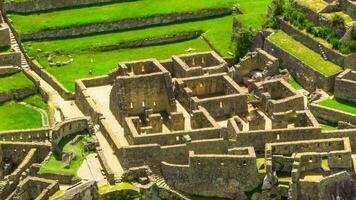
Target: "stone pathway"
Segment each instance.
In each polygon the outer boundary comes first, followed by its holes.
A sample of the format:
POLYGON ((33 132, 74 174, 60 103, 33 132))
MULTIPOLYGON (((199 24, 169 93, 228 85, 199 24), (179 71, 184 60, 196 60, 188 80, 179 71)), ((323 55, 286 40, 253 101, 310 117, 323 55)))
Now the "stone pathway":
POLYGON ((105 182, 106 182, 106 180, 101 171, 102 171, 102 168, 100 163, 97 157, 97 155, 96 153, 92 153, 87 156, 86 157, 82 164, 79 168, 77 174, 82 180, 84 180, 97 181, 98 183, 105 182))

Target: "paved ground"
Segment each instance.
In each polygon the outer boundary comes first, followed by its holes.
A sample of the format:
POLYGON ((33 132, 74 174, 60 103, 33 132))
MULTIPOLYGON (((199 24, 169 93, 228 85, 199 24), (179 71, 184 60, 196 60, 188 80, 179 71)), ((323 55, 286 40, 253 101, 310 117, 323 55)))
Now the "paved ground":
POLYGON ((101 171, 102 169, 101 165, 97 157, 97 155, 96 153, 92 153, 87 156, 78 170, 77 175, 83 179, 81 180, 91 180, 99 182, 106 182, 106 180, 103 175, 101 171))

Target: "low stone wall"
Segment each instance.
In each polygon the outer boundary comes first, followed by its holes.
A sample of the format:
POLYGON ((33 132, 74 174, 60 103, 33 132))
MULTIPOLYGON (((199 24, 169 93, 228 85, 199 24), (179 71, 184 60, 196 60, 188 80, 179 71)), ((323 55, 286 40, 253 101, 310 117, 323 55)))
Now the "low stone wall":
POLYGON ((12 141, 31 142, 44 142, 48 140, 49 138, 49 132, 52 130, 48 128, 41 128, 39 129, 29 129, 19 130, 1 131, 0 134, 0 140, 3 141, 12 141))
POLYGON ((4 11, 8 12, 25 13, 23 14, 28 13, 35 12, 52 10, 59 9, 76 7, 88 5, 93 5, 103 3, 117 2, 117 0, 78 0, 74 1, 70 0, 55 0, 57 1, 49 0, 32 0, 30 1, 20 1, 8 2, 4 2, 2 6, 4 10, 4 11))
POLYGON ((148 17, 144 18, 126 19, 118 21, 104 23, 83 25, 79 26, 59 29, 49 30, 45 30, 38 32, 34 33, 30 33, 20 34, 21 39, 22 41, 29 40, 36 40, 54 38, 67 37, 83 35, 104 32, 113 31, 124 30, 143 27, 156 25, 160 25, 177 22, 202 19, 206 18, 227 15, 232 13, 231 9, 207 9, 194 12, 184 13, 179 13, 173 14, 148 17))
POLYGON ((356 72, 352 71, 348 69, 341 73, 336 77, 335 84, 335 90, 334 94, 335 98, 342 99, 349 101, 355 102, 356 103, 356 78, 356 72))
POLYGON ((56 180, 61 184, 71 185, 76 183, 80 181, 79 180, 73 179, 73 175, 54 174, 52 173, 47 173, 43 174, 37 174, 37 176, 42 178, 56 180))
POLYGON ((10 39, 9 28, 1 25, 0 23, 0 47, 10 47, 10 39))
POLYGON ((16 90, 3 93, 0 93, 0 104, 7 101, 14 100, 19 100, 27 97, 37 93, 37 91, 35 87, 33 88, 25 88, 16 90))
POLYGON ((123 48, 131 48, 147 46, 160 44, 177 42, 182 41, 184 41, 196 38, 202 35, 203 31, 194 31, 192 32, 184 32, 171 35, 160 36, 160 37, 147 38, 139 40, 131 41, 126 42, 114 45, 99 47, 93 48, 93 50, 98 51, 108 51, 123 48))
POLYGON ((350 15, 351 17, 355 19, 356 17, 356 2, 352 0, 340 0, 340 4, 343 9, 344 10, 346 14, 350 15))
POLYGON ((9 66, 7 65, 19 66, 20 68, 21 64, 21 54, 18 52, 9 52, 7 53, 1 53, 0 56, 0 66, 9 66))
POLYGON ((17 73, 20 71, 22 71, 18 68, 13 66, 0 66, 0 77, 7 76, 17 73))
POLYGON ((313 91, 318 88, 323 89, 327 91, 333 91, 334 85, 334 80, 337 74, 327 77, 325 76, 308 65, 271 42, 267 38, 264 45, 264 50, 268 52, 274 56, 280 59, 281 66, 283 66, 289 70, 289 71, 303 87, 309 91, 313 91))
POLYGON ((101 165, 103 169, 106 176, 107 181, 111 184, 115 184, 115 181, 114 174, 109 165, 108 166, 108 161, 107 161, 103 152, 101 149, 98 149, 97 152, 98 158, 101 165))
POLYGON ((54 77, 40 66, 40 64, 35 60, 31 60, 29 61, 30 67, 34 72, 35 72, 44 80, 56 90, 61 96, 63 98, 66 100, 70 100, 74 99, 74 95, 70 92, 54 77))
POLYGON ((51 136, 51 140, 52 144, 58 144, 62 138, 68 135, 86 130, 89 128, 89 119, 85 117, 81 117, 77 118, 66 120, 55 125, 55 126, 52 131, 51 136))
POLYGON ((318 46, 321 46, 327 57, 329 61, 330 61, 345 68, 349 68, 354 69, 356 68, 356 62, 349 62, 345 59, 351 59, 348 57, 353 57, 356 55, 352 54, 348 55, 344 55, 334 50, 327 47, 321 43, 295 28, 287 22, 279 18, 278 17, 278 22, 279 28, 285 32, 296 40, 314 51, 318 53, 320 53, 320 47, 318 46))
POLYGON ((356 115, 349 113, 348 113, 334 109, 319 105, 315 103, 313 103, 309 105, 309 108, 315 117, 321 120, 327 121, 332 123, 336 124, 340 121, 347 122, 354 124, 356 124, 356 115))

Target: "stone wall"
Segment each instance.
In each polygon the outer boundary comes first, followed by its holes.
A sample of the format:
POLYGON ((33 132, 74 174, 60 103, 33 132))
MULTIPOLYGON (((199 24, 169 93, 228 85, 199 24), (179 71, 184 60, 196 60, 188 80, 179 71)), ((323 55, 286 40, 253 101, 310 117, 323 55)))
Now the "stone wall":
POLYGON ((10 47, 10 35, 9 28, 4 26, 1 23, 0 26, 0 47, 10 47))
POLYGON ((142 27, 165 24, 183 21, 203 19, 205 18, 212 17, 221 16, 231 14, 231 9, 211 9, 209 10, 202 10, 194 12, 155 16, 143 18, 127 19, 122 20, 113 22, 102 23, 98 24, 91 24, 78 26, 74 27, 64 28, 52 30, 44 30, 39 32, 33 33, 29 33, 21 34, 20 37, 22 41, 31 40, 36 40, 54 38, 66 37, 83 35, 104 32, 123 30, 142 27))
POLYGON ((335 82, 335 89, 334 94, 335 98, 343 99, 349 101, 356 102, 356 71, 352 71, 348 69, 349 70, 346 70, 337 76, 335 82))
POLYGON ((101 165, 103 169, 106 176, 107 181, 111 184, 114 184, 115 182, 114 174, 112 170, 108 164, 108 162, 102 150, 100 149, 99 149, 95 152, 97 152, 98 158, 101 165))
POLYGON ((49 138, 49 134, 51 130, 52 129, 46 128, 42 128, 38 129, 32 129, 16 130, 4 131, 0 131, 0 140, 3 141, 12 141, 31 142, 44 142, 48 140, 49 138))
POLYGON ((16 99, 14 100, 19 100, 27 97, 37 93, 37 89, 35 88, 24 88, 16 90, 13 91, 9 91, 4 93, 0 93, 0 103, 2 103, 11 100, 16 99))
POLYGON ((344 12, 349 15, 354 19, 356 18, 356 5, 355 1, 351 0, 340 0, 340 4, 344 12))
POLYGON ((202 35, 203 31, 194 31, 190 32, 184 32, 171 35, 167 35, 158 37, 147 38, 139 40, 129 41, 121 43, 114 45, 98 47, 97 47, 92 50, 99 51, 108 51, 123 48, 131 48, 148 46, 162 44, 171 43, 189 40, 196 38, 202 35))
POLYGON ((39 63, 35 60, 29 60, 28 58, 29 64, 31 69, 35 72, 44 80, 56 90, 61 96, 63 98, 66 100, 72 100, 74 97, 74 95, 65 88, 56 78, 41 67, 39 63))
POLYGON ((29 1, 23 1, 3 2, 2 4, 3 10, 7 12, 26 13, 36 12, 43 11, 59 9, 77 7, 79 6, 92 5, 103 3, 117 2, 117 0, 78 0, 74 1, 70 0, 55 0, 57 1, 49 0, 33 0, 29 1))
POLYGON ((71 134, 80 132, 86 130, 88 130, 89 126, 89 119, 85 117, 78 117, 80 118, 76 118, 63 121, 55 125, 55 126, 52 131, 51 136, 51 140, 52 144, 58 144, 62 138, 66 136, 71 134))
POLYGON ((265 50, 274 56, 280 59, 281 66, 285 67, 299 83, 303 85, 303 87, 309 91, 313 91, 318 88, 323 89, 327 91, 332 91, 334 87, 334 79, 337 74, 327 77, 325 76, 294 56, 290 54, 276 45, 271 42, 267 39, 265 42, 264 50, 265 50))
POLYGON ((10 65, 17 66, 21 66, 21 54, 18 52, 10 52, 6 53, 1 53, 0 56, 0 66, 6 66, 10 65))
POLYGON ((309 105, 309 108, 313 114, 316 118, 322 120, 336 124, 340 121, 347 122, 354 124, 356 123, 356 115, 338 110, 334 109, 319 105, 315 103, 313 103, 309 105))
POLYGON ((19 68, 12 66, 0 66, 0 77, 7 76, 17 73, 21 71, 19 68))

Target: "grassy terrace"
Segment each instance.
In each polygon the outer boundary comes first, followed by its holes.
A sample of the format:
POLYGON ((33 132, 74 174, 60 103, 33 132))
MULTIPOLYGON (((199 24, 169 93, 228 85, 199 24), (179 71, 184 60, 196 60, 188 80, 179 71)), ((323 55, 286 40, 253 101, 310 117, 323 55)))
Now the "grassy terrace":
POLYGON ((271 0, 248 0, 250 1, 242 0, 237 0, 240 9, 241 9, 243 13, 242 15, 238 15, 237 14, 236 19, 240 22, 246 27, 250 27, 253 29, 257 30, 261 29, 262 26, 264 22, 267 11, 267 10, 268 5, 273 1, 271 0))
POLYGON ((326 61, 318 54, 292 38, 282 31, 276 31, 275 33, 271 35, 268 39, 275 44, 292 55, 296 57, 313 68, 326 76, 330 76, 342 71, 341 67, 329 61, 326 61))
POLYGON ((323 9, 329 4, 323 0, 296 0, 296 1, 298 4, 308 8, 316 12, 320 12, 323 9))
POLYGON ((61 149, 65 152, 73 152, 75 155, 75 159, 72 160, 69 168, 64 168, 60 159, 57 155, 52 154, 46 163, 42 165, 39 172, 40 174, 51 173, 57 174, 72 175, 76 179, 80 177, 77 177, 77 171, 82 164, 85 158, 89 153, 89 152, 84 151, 84 146, 87 141, 90 140, 91 136, 87 133, 83 133, 84 137, 77 143, 72 145, 68 143, 78 134, 72 134, 65 137, 60 141, 58 145, 60 149, 61 149))
POLYGON ((34 88, 35 86, 33 82, 26 77, 26 75, 21 72, 8 76, 0 78, 0 93, 9 92, 9 91, 13 91, 25 88, 34 88))
POLYGON ((46 57, 40 57, 39 61, 46 69, 50 73, 56 77, 67 89, 74 92, 74 81, 81 78, 94 77, 106 74, 117 66, 118 62, 150 58, 165 59, 169 58, 174 55, 185 53, 188 48, 192 48, 198 51, 207 51, 211 50, 207 43, 203 39, 199 38, 197 39, 183 42, 153 46, 138 48, 124 49, 120 49, 112 51, 98 52, 81 52, 83 53, 73 55, 74 61, 68 65, 60 67, 46 67, 48 64, 46 57), (93 71, 92 75, 87 74, 89 70, 93 71))
POLYGON ((351 102, 343 100, 329 99, 325 99, 327 100, 320 101, 318 104, 323 106, 331 108, 342 111, 349 113, 354 114, 356 115, 356 103, 351 102))
POLYGON ((353 20, 354 21, 351 16, 350 16, 343 12, 334 12, 332 13, 323 13, 322 15, 328 19, 328 20, 332 20, 335 15, 339 15, 343 17, 345 21, 346 24, 352 24, 353 20))
POLYGON ((62 10, 52 12, 36 13, 28 15, 12 14, 10 16, 18 32, 23 33, 30 33, 37 32, 42 30, 55 29, 76 26, 99 23, 116 21, 120 20, 169 14, 196 11, 204 9, 225 8, 231 8, 236 2, 236 0, 221 0, 217 1, 205 0, 167 0, 163 1, 159 0, 141 0, 137 1, 131 1, 118 3, 90 6, 86 7, 62 10))
POLYGON ((41 114, 35 110, 19 103, 15 101, 9 101, 11 102, 7 102, 0 105, 0 131, 7 130, 23 129, 38 128, 42 127, 41 114))

